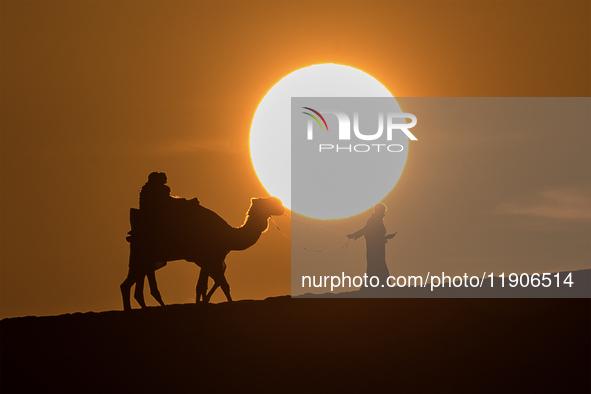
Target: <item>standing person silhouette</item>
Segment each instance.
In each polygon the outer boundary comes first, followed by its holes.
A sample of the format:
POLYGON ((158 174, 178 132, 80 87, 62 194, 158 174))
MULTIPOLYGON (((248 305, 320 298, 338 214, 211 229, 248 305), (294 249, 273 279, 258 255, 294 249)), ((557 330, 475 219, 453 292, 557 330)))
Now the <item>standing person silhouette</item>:
POLYGON ((355 240, 364 235, 366 242, 366 254, 367 266, 366 273, 368 277, 368 284, 372 276, 378 277, 380 282, 378 286, 386 285, 387 278, 389 277, 389 271, 385 259, 385 244, 397 234, 395 233, 386 235, 386 229, 383 220, 387 208, 383 203, 379 203, 374 206, 374 212, 368 220, 365 227, 351 234, 347 234, 347 238, 355 240))

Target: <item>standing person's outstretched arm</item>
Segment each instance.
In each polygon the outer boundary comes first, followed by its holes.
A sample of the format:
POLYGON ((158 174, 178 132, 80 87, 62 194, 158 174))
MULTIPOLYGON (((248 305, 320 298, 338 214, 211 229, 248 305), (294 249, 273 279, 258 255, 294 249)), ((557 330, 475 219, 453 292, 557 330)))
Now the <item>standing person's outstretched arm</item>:
POLYGON ((353 238, 355 240, 364 235, 365 235, 365 231, 367 227, 367 224, 365 227, 351 234, 346 235, 349 239, 353 238))

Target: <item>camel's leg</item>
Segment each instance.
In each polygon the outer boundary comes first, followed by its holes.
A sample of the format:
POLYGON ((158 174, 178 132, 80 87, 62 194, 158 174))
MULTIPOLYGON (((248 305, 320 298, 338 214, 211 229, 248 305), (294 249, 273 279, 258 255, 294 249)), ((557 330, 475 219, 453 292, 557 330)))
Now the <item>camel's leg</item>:
POLYGON ((150 293, 162 307, 165 305, 161 297, 161 295, 158 288, 155 275, 155 271, 149 271, 147 275, 148 281, 150 288, 150 293))
POLYGON ((222 290, 226 296, 228 302, 232 302, 233 301, 230 294, 230 286, 226 280, 224 275, 224 283, 223 283, 220 285, 222 289, 222 290))
MULTIPOLYGON (((213 294, 220 286, 220 284, 216 282, 215 281, 214 285, 210 291, 205 295, 204 293, 204 300, 205 302, 209 302, 213 294)), ((224 261, 223 266, 223 273, 225 276, 225 272, 227 267, 224 261)), ((207 288, 204 289, 207 290, 207 288)))
MULTIPOLYGON (((129 268, 127 276, 123 283, 120 286, 121 294, 122 294, 124 310, 126 311, 131 310, 131 287, 139 281, 140 277, 143 281, 143 276, 137 267, 141 264, 141 259, 138 253, 138 248, 131 244, 130 247, 129 264, 129 268)), ((137 285, 136 287, 136 293, 137 291, 137 285)))
POLYGON ((131 288, 136 281, 136 277, 135 279, 131 274, 132 273, 128 273, 128 276, 120 286, 121 294, 122 294, 124 310, 126 311, 131 310, 131 300, 130 302, 131 294, 131 288))
POLYGON ((209 302, 213 294, 220 286, 219 284, 215 283, 214 284, 214 285, 207 295, 206 295, 204 300, 205 302, 209 302))
POLYGON ((208 286, 208 281, 209 277, 208 270, 202 267, 200 273, 196 287, 196 303, 200 303, 199 302, 202 298, 204 302, 208 302, 209 300, 206 295, 208 286))
POLYGON ((217 285, 221 287, 223 292, 226 296, 228 302, 231 302, 232 300, 230 293, 230 287, 227 281, 224 273, 222 269, 221 272, 212 273, 211 275, 215 282, 214 287, 217 285))
POLYGON ((142 308, 146 308, 143 291, 144 287, 145 278, 146 274, 142 274, 135 283, 135 286, 134 297, 138 303, 142 308))

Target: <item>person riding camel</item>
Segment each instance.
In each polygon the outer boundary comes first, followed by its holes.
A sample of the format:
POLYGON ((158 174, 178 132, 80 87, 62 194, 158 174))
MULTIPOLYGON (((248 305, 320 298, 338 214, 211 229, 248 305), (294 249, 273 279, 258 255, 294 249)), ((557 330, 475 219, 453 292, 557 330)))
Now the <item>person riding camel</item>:
POLYGON ((169 202, 171 189, 166 185, 167 181, 167 177, 165 173, 159 172, 153 172, 148 175, 148 180, 140 190, 139 201, 140 210, 148 215, 157 215, 167 210, 167 207, 169 202))

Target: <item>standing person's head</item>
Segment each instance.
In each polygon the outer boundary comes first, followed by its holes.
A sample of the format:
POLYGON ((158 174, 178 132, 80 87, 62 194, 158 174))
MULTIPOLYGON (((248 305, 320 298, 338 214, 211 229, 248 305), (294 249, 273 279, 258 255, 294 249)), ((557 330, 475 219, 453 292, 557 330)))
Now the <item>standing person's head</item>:
POLYGON ((387 209, 386 205, 382 203, 379 203, 374 206, 374 210, 375 214, 381 217, 384 217, 387 210, 387 209))

